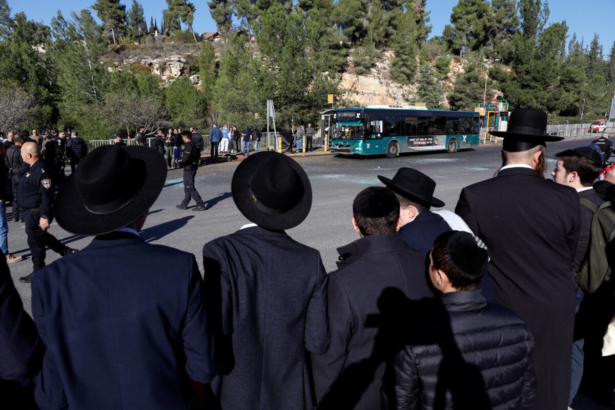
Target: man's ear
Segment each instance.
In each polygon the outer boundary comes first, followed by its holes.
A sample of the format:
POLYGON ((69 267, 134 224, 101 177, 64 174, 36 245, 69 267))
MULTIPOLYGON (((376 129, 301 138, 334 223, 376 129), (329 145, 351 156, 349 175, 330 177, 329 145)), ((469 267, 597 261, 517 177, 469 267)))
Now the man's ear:
POLYGON ((360 230, 356 222, 356 220, 353 216, 352 220, 352 224, 355 231, 355 232, 360 233, 360 230))
POLYGON ((543 154, 542 150, 539 150, 534 154, 533 159, 534 164, 538 165, 540 162, 540 156, 543 155, 543 154))

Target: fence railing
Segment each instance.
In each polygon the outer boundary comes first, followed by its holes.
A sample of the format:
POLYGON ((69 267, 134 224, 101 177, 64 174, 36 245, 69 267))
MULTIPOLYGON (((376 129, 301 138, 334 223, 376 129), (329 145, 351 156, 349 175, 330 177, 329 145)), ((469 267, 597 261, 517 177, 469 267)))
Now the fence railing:
POLYGON ((591 123, 575 124, 567 124, 551 125, 547 126, 547 134, 554 135, 562 136, 566 138, 574 138, 594 136, 598 137, 602 132, 611 133, 615 133, 615 123, 611 122, 607 122, 605 127, 600 127, 600 131, 592 131, 591 123))

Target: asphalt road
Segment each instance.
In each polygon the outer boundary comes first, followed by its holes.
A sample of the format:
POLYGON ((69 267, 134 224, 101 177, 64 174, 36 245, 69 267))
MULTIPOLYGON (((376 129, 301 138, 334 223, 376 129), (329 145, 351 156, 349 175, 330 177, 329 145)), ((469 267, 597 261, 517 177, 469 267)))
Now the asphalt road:
MULTIPOLYGON (((492 177, 494 173, 501 165, 500 146, 491 145, 452 154, 443 153, 407 154, 398 158, 390 159, 384 157, 356 158, 328 155, 299 157, 295 158, 304 168, 309 175, 313 191, 313 206, 310 214, 304 223, 288 232, 295 239, 320 251, 327 271, 335 270, 337 257, 336 248, 358 239, 351 225, 353 199, 363 189, 372 185, 380 185, 377 175, 392 177, 400 167, 413 167, 432 177, 437 183, 435 195, 446 203, 445 209, 454 211, 461 189, 466 186, 492 177)), ((232 199, 230 189, 232 174, 240 162, 213 164, 200 168, 197 176, 196 187, 207 204, 208 211, 202 212, 185 211, 174 208, 183 198, 182 170, 169 171, 166 185, 154 206, 141 234, 146 241, 170 246, 194 253, 202 269, 201 254, 203 245, 209 241, 240 229, 242 225, 249 223, 236 208, 232 199)), ((21 284, 17 278, 31 273, 32 265, 23 224, 9 222, 9 249, 12 254, 27 257, 24 261, 10 266, 12 275, 26 307, 30 312, 31 296, 30 285, 21 284)), ((64 231, 54 222, 49 231, 68 246, 80 249, 86 247, 93 238, 72 235, 64 231)), ((559 151, 589 144, 590 139, 579 139, 549 144, 547 154, 549 161, 548 172, 554 168, 553 155, 559 151)), ((597 409, 608 408, 580 402, 574 409, 597 409)), ((47 263, 52 262, 60 256, 48 250, 47 263)))

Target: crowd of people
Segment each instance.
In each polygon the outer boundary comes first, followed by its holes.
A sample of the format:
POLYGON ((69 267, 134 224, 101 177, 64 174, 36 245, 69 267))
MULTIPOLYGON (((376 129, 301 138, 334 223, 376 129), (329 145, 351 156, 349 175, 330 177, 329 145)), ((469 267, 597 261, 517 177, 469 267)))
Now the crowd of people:
MULTIPOLYGON (((546 135, 547 115, 540 110, 518 109, 512 113, 502 147, 502 166, 495 177, 463 188, 455 212, 440 210, 446 204, 434 196, 437 182, 415 168, 400 168, 393 178, 379 177, 383 185, 365 188, 353 199, 351 224, 359 239, 339 248, 338 270, 326 273, 319 252, 290 237, 286 231, 301 224, 311 211, 313 198, 309 177, 291 157, 269 151, 249 156, 237 166, 230 186, 234 203, 250 223, 235 232, 203 244, 203 277, 193 255, 174 248, 144 242, 139 233, 164 185, 170 163, 158 150, 136 146, 104 146, 91 151, 62 183, 54 200, 53 175, 35 142, 22 145, 22 159, 29 165, 27 186, 37 186, 38 194, 25 197, 27 211, 41 218, 39 228, 46 233, 53 214, 62 228, 73 234, 94 237, 91 244, 78 252, 71 252, 31 276, 33 321, 25 312, 3 258, 0 262, 0 371, 2 397, 22 400, 21 409, 32 399, 40 409, 198 409, 513 409, 566 410, 577 392, 585 356, 599 375, 591 385, 610 402, 614 386, 613 357, 601 357, 602 339, 615 312, 614 281, 609 271, 615 267, 615 243, 603 229, 615 221, 615 189, 610 176, 598 182, 606 157, 600 147, 583 147, 558 153, 552 181, 546 179, 546 144, 563 138, 546 135), (33 399, 15 382, 34 376, 33 399), (33 212, 32 198, 40 198, 45 205, 33 212)), ((185 197, 182 210, 191 199, 203 203, 193 184, 200 153, 192 131, 183 131, 181 156, 172 158, 184 168, 185 197)))

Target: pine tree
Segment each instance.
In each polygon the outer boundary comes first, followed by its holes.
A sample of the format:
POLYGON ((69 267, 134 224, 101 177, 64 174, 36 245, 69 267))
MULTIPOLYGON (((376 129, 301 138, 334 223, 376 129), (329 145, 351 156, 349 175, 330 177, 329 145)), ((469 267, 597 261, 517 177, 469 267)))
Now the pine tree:
MULTIPOLYGON (((481 62, 476 60, 470 60, 470 63, 466 69, 465 73, 458 76, 454 84, 454 90, 448 96, 449 105, 451 110, 465 110, 469 111, 474 109, 477 103, 483 101, 485 82, 485 74, 481 62)), ((487 98, 493 98, 491 90, 493 84, 492 80, 488 79, 487 88, 488 91, 487 98)))
POLYGON ((537 36, 543 31, 550 13, 547 0, 544 0, 544 5, 542 0, 519 0, 519 12, 521 20, 521 29, 523 36, 526 40, 535 41, 537 40, 537 36))
POLYGON ((417 102, 421 102, 425 103, 429 109, 437 109, 441 108, 441 101, 444 94, 444 90, 441 84, 435 77, 431 64, 427 63, 423 63, 421 66, 419 76, 419 86, 417 90, 417 102))
POLYGON ((209 105, 213 99, 214 90, 216 79, 216 60, 214 47, 210 42, 206 41, 202 43, 201 48, 198 54, 199 70, 201 85, 206 100, 209 105))
POLYGON ((599 35, 596 33, 590 44, 589 50, 587 54, 587 68, 589 77, 596 75, 602 74, 602 61, 603 63, 602 54, 602 48, 599 41, 599 35))
POLYGON ((232 29, 232 22, 233 14, 234 10, 229 0, 212 0, 207 3, 210 9, 211 15, 217 25, 219 32, 225 34, 223 35, 228 35, 232 29))
POLYGON ((154 20, 152 16, 150 18, 150 23, 149 27, 148 34, 153 34, 154 32, 154 20))
POLYGON ((196 36, 193 29, 194 15, 196 11, 195 6, 191 2, 184 0, 168 0, 169 6, 169 11, 189 27, 190 31, 192 32, 195 43, 197 43, 196 36))
POLYGON ((609 83, 614 83, 615 81, 615 42, 614 42, 609 54, 609 59, 607 64, 606 73, 606 78, 609 83))
POLYGON ((515 0, 492 0, 492 6, 489 14, 484 23, 486 34, 487 55, 494 58, 499 58, 505 61, 509 61, 512 56, 512 38, 519 28, 519 22, 518 13, 515 0))
POLYGON ((490 4, 485 0, 459 0, 458 5, 454 7, 451 16, 451 22, 454 28, 453 49, 458 51, 465 46, 472 50, 477 50, 486 44, 485 21, 489 19, 490 15, 490 4))
POLYGON ((130 34, 134 39, 141 34, 147 34, 147 26, 144 15, 144 11, 142 5, 135 0, 133 0, 131 8, 128 13, 127 18, 127 27, 130 34))
POLYGON ((92 9, 96 10, 98 18, 103 22, 105 29, 111 32, 114 44, 116 44, 116 37, 122 35, 125 30, 126 14, 126 6, 121 4, 118 0, 97 0, 92 9))
POLYGON ((417 54, 416 33, 416 21, 411 11, 407 11, 400 16, 398 27, 392 41, 392 45, 395 55, 391 62, 391 74, 392 78, 401 83, 407 83, 411 82, 415 74, 417 66, 416 58, 417 54))
POLYGON ((9 39, 14 25, 14 22, 11 16, 11 9, 8 4, 7 0, 0 0, 0 40, 5 41, 9 39))

